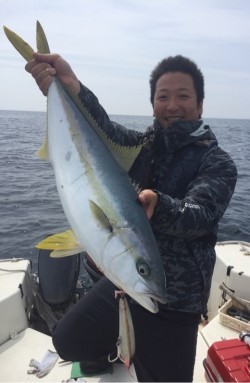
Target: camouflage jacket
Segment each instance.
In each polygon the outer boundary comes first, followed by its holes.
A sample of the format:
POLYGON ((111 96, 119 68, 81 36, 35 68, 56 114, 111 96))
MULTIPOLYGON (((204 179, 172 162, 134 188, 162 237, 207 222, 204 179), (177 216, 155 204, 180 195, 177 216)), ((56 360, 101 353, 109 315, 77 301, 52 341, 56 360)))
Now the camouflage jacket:
POLYGON ((157 241, 165 269, 168 300, 166 305, 160 305, 161 309, 168 309, 205 314, 211 285, 211 281, 215 260, 215 252, 214 248, 217 238, 218 223, 225 212, 233 194, 237 178, 237 171, 234 163, 228 154, 219 147, 216 138, 210 128, 201 121, 182 121, 176 122, 168 129, 162 129, 156 122, 143 133, 128 129, 110 120, 107 114, 91 91, 81 85, 80 98, 99 124, 111 139, 123 145, 133 145, 142 144, 143 146, 130 171, 130 176, 142 189, 149 188, 155 190, 158 194, 159 198, 151 221, 151 225, 157 241))

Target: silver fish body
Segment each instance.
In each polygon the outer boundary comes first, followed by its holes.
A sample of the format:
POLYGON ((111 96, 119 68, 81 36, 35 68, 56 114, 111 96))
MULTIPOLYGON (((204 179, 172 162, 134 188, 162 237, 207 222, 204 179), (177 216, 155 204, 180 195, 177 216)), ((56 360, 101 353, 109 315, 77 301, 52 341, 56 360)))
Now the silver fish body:
POLYGON ((54 169, 57 187, 61 202, 66 216, 80 246, 87 252, 102 271, 115 285, 129 294, 132 298, 151 312, 158 312, 158 307, 155 300, 166 303, 165 277, 164 271, 155 239, 148 221, 142 207, 138 202, 137 194, 126 172, 119 166, 91 123, 85 118, 74 101, 69 96, 55 78, 49 88, 48 99, 48 146, 49 158, 54 169))
MULTIPOLYGON (((128 148, 117 147, 106 135, 93 119, 88 110, 80 102, 78 98, 69 95, 55 78, 49 88, 47 104, 48 110, 47 133, 45 143, 39 152, 39 156, 44 159, 48 158, 51 162, 54 170, 58 192, 67 219, 72 230, 42 242, 37 247, 42 248, 53 249, 54 256, 62 256, 71 255, 78 251, 85 250, 102 271, 116 286, 124 291, 145 308, 152 312, 158 312, 157 301, 166 303, 165 274, 156 242, 149 223, 142 207, 138 202, 137 194, 128 177, 127 173, 135 158, 135 154, 130 156, 128 148)), ((8 28, 4 27, 5 34, 13 45, 26 60, 32 60, 33 49, 20 37, 8 28)), ((39 22, 37 22, 37 48, 39 52, 49 53, 49 48, 45 34, 39 22)))

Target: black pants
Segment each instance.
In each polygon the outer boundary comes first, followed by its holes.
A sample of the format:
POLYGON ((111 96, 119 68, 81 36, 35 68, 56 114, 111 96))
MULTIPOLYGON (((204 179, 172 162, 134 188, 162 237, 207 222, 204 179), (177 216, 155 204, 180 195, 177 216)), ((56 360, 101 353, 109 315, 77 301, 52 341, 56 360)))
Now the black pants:
MULTIPOLYGON (((199 318, 198 314, 183 313, 174 311, 161 309, 157 314, 153 314, 134 303, 129 303, 135 331, 136 351, 134 359, 134 365, 138 381, 145 382, 159 381, 164 382, 192 382, 199 318)), ((119 329, 118 302, 114 296, 115 286, 104 277, 103 277, 72 309, 57 325, 53 334, 53 343, 61 358, 72 361, 95 360, 116 351, 116 345, 119 329)))

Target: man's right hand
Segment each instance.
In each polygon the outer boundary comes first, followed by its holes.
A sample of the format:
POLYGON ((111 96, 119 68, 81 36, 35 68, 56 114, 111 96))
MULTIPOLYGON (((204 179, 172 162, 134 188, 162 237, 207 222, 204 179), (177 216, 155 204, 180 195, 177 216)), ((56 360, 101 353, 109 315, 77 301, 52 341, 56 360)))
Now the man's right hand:
POLYGON ((79 81, 70 66, 60 55, 56 54, 46 54, 34 53, 33 55, 34 59, 28 62, 25 67, 25 70, 30 73, 34 78, 43 94, 47 97, 49 86, 52 80, 53 76, 56 76, 59 81, 74 94, 78 94, 80 90, 80 85, 79 81))

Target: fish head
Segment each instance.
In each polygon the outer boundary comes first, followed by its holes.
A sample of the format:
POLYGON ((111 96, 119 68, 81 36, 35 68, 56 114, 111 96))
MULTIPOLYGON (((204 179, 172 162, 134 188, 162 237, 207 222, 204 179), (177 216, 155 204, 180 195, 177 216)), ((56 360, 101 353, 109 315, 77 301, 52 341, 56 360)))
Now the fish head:
POLYGON ((134 228, 121 228, 116 230, 110 238, 103 252, 103 272, 117 287, 123 290, 135 301, 149 311, 154 313, 158 312, 158 306, 157 302, 166 303, 166 285, 164 269, 156 248, 156 253, 149 253, 149 252, 140 236, 134 228))

